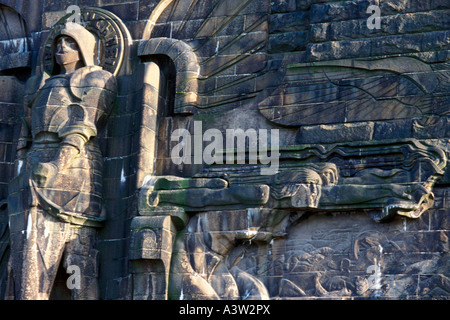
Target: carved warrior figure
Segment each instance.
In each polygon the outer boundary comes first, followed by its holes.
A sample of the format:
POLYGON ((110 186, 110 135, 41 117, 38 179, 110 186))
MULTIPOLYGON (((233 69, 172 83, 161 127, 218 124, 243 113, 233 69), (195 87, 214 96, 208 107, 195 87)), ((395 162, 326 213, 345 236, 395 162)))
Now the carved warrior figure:
POLYGON ((25 110, 31 115, 25 121, 18 147, 19 175, 10 183, 8 205, 11 234, 11 247, 9 297, 17 299, 49 299, 60 263, 66 268, 76 266, 80 271, 78 285, 75 280, 71 299, 98 299, 97 276, 97 260, 95 247, 96 229, 104 219, 101 206, 102 198, 102 157, 96 137, 112 108, 116 93, 116 80, 111 73, 94 64, 96 41, 95 36, 80 24, 66 23, 53 41, 53 70, 50 75, 45 71, 41 76, 37 91, 29 97, 25 110))

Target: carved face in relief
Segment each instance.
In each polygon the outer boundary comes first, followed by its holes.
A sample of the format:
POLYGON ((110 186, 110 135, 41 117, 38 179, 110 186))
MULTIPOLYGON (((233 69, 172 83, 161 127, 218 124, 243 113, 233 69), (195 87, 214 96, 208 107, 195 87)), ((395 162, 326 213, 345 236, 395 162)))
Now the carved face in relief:
POLYGON ((62 66, 63 65, 75 64, 81 60, 79 48, 77 42, 72 38, 68 36, 64 35, 57 38, 56 43, 56 49, 55 58, 57 63, 62 66))

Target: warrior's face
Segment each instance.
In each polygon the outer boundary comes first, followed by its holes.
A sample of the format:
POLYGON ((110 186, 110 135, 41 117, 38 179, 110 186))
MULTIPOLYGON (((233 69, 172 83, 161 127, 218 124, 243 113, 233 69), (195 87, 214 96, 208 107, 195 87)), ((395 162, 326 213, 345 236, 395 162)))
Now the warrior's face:
POLYGON ((79 48, 77 42, 72 38, 68 36, 64 35, 57 38, 56 45, 56 51, 55 55, 56 61, 59 65, 65 69, 70 65, 76 65, 81 59, 79 48))

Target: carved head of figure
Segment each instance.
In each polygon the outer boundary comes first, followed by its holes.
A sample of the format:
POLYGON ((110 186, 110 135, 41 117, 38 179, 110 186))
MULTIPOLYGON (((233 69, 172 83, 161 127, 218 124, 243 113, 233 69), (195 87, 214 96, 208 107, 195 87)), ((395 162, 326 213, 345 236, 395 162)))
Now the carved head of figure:
POLYGON ((53 45, 54 57, 54 73, 70 73, 81 67, 94 65, 96 40, 95 36, 82 26, 76 23, 66 23, 64 27, 61 30, 59 35, 55 37, 53 45))

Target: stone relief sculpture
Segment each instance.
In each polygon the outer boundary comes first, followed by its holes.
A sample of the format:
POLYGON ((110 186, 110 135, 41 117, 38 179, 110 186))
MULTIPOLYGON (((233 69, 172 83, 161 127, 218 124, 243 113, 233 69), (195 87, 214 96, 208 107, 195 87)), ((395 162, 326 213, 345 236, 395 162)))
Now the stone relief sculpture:
POLYGON ((102 225, 105 217, 102 207, 102 157, 96 137, 105 124, 114 104, 117 87, 114 75, 96 64, 99 41, 94 34, 80 24, 69 22, 56 25, 47 42, 43 73, 30 79, 25 108, 27 113, 23 125, 18 147, 19 175, 10 182, 9 189, 8 206, 10 226, 11 251, 8 294, 10 299, 49 299, 60 263, 67 271, 70 266, 76 266, 81 269, 79 283, 72 291, 72 299, 99 299, 97 279, 98 269, 96 242, 96 228, 102 225))
MULTIPOLYGON (((434 191, 440 178, 448 174, 448 62, 430 63, 443 58, 430 51, 382 55, 382 43, 365 55, 351 60, 338 40, 348 22, 356 29, 365 23, 361 3, 316 1, 144 0, 121 4, 121 8, 139 8, 137 16, 125 22, 139 36, 133 44, 124 24, 115 15, 98 8, 82 8, 79 24, 62 18, 50 29, 47 41, 42 45, 39 65, 27 84, 24 119, 18 147, 19 173, 10 183, 8 201, 0 200, 0 214, 8 211, 9 229, 4 214, 0 216, 0 261, 9 254, 7 299, 50 299, 58 270, 80 267, 81 284, 71 288, 72 299, 126 298, 147 300, 170 299, 363 299, 367 298, 449 296, 450 286, 448 279, 448 232, 432 230, 433 225, 446 225, 448 191, 441 187, 441 196, 434 191), (165 149, 170 149, 170 130, 191 128, 195 120, 222 133, 233 126, 281 130, 278 170, 269 176, 259 174, 266 164, 227 163, 227 150, 214 150, 223 163, 174 165, 165 149), (109 134, 123 134, 110 149, 123 145, 113 156, 101 154, 98 142, 115 102, 123 114, 113 115, 117 124, 109 134), (120 260, 110 272, 106 266, 104 296, 100 298, 98 282, 99 258, 97 243, 100 227, 113 226, 105 232, 108 241, 105 261, 120 260), (105 213, 104 196, 112 198, 108 208, 121 204, 105 213), (438 214, 427 215, 441 201, 438 214), (103 173, 103 160, 113 164, 103 173), (118 219, 108 225, 107 213, 118 219), (409 232, 420 225, 425 232, 409 232), (328 14, 340 16, 321 22, 328 14)), ((359 30, 367 38, 377 41, 380 34, 359 30)), ((358 34, 344 39, 353 51, 352 41, 358 41, 358 34)), ((388 29, 389 41, 395 42, 395 31, 388 29)), ((419 40, 432 48, 432 37, 419 40)), ((242 153, 249 158, 252 151, 247 148, 242 153)))

